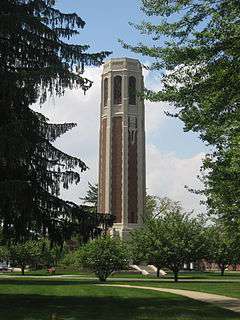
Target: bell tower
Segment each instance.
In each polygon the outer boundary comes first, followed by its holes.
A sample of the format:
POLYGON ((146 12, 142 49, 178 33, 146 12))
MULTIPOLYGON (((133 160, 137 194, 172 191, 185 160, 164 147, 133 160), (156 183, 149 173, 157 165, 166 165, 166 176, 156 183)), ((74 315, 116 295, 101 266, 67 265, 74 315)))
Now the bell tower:
POLYGON ((121 237, 126 237, 129 231, 141 225, 142 217, 144 213, 145 189, 145 137, 144 102, 138 93, 144 89, 141 64, 138 60, 126 58, 112 59, 104 64, 102 78, 101 104, 100 135, 99 174, 99 181, 98 212, 103 213, 112 213, 116 218, 112 230, 112 234, 117 234, 121 237))

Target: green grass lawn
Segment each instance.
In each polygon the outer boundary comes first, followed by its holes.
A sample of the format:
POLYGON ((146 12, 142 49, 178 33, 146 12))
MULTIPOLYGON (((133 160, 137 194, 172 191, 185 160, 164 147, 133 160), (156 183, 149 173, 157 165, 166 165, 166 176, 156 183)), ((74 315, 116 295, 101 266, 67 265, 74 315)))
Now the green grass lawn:
POLYGON ((160 293, 152 291, 133 289, 102 287, 96 286, 94 281, 84 280, 28 279, 29 278, 16 279, 0 279, 0 320, 78 320, 83 319, 106 320, 110 319, 119 320, 141 319, 148 320, 160 319, 165 320, 227 320, 229 319, 240 320, 240 314, 236 314, 211 305, 195 301, 187 298, 166 293, 160 293))
MULTIPOLYGON (((88 272, 80 272, 73 269, 57 268, 56 267, 55 275, 70 275, 89 276, 94 276, 92 273, 88 272)), ((47 268, 43 268, 45 269, 35 270, 26 270, 25 272, 25 276, 49 276, 49 271, 48 273, 47 268)), ((6 272, 3 274, 10 276, 21 275, 21 273, 20 271, 16 271, 14 272, 6 272)))
MULTIPOLYGON (((234 272, 236 271, 225 271, 224 277, 219 274, 221 273, 216 271, 212 272, 199 272, 193 271, 191 272, 180 272, 179 275, 179 279, 202 279, 223 280, 240 280, 240 271, 234 272)), ((116 278, 120 277, 127 278, 139 278, 152 279, 156 279, 156 276, 153 276, 149 275, 145 276, 137 274, 118 273, 114 273, 111 277, 116 278)), ((163 279, 173 279, 174 277, 173 273, 169 272, 163 279)))
MULTIPOLYGON (((217 279, 224 280, 240 280, 240 272, 229 271, 225 271, 225 275, 223 276, 220 275, 220 272, 197 272, 194 271, 190 272, 179 272, 179 279, 208 279, 219 280, 217 279)), ((55 275, 73 275, 85 277, 94 277, 94 274, 89 272, 82 272, 74 270, 75 269, 57 267, 56 270, 55 275)), ((133 278, 148 279, 156 279, 156 276, 152 275, 145 276, 140 274, 133 274, 122 272, 124 273, 114 273, 110 278, 128 278, 135 279, 133 278)), ((48 276, 49 274, 45 268, 41 270, 33 271, 27 271, 25 276, 48 276)), ((170 271, 163 279, 174 279, 173 275, 170 271)), ((12 276, 17 275, 21 275, 21 272, 16 272, 12 273, 6 273, 12 276)))
MULTIPOLYGON (((239 279, 240 281, 240 272, 238 271, 225 271, 225 272, 224 276, 221 276, 220 271, 203 272, 199 272, 194 271, 190 272, 180 272, 179 274, 179 278, 182 279, 205 279, 224 280, 239 279)), ((170 274, 167 274, 166 278, 173 277, 173 274, 169 273, 170 274)))

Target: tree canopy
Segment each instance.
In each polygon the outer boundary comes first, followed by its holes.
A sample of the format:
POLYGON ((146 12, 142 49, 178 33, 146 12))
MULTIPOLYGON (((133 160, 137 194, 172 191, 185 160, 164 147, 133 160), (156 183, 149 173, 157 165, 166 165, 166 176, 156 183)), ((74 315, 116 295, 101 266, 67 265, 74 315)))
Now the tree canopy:
POLYGON ((106 235, 110 227, 112 227, 114 220, 114 216, 110 214, 97 213, 95 207, 88 206, 84 205, 77 205, 71 202, 67 202, 70 207, 71 205, 71 223, 69 224, 70 228, 70 234, 77 238, 79 244, 84 244, 93 239, 101 235, 106 235))
POLYGON ((81 199, 84 201, 84 204, 91 204, 95 209, 95 210, 97 209, 98 199, 98 184, 94 184, 94 185, 89 182, 88 181, 88 185, 89 189, 88 189, 85 197, 81 199))
POLYGON ((99 279, 101 281, 106 281, 107 277, 109 277, 113 271, 120 270, 128 266, 128 260, 127 249, 123 241, 116 237, 112 237, 108 235, 105 235, 94 240, 88 243, 81 248, 79 250, 77 254, 75 254, 75 264, 79 267, 86 267, 93 271, 99 279))
POLYGON ((142 8, 148 19, 139 25, 133 25, 143 34, 149 36, 150 44, 140 43, 136 45, 129 45, 122 42, 124 47, 153 59, 150 69, 160 73, 161 88, 157 93, 146 89, 145 94, 146 98, 152 101, 167 101, 176 109, 171 112, 171 116, 176 116, 184 122, 186 131, 191 130, 198 133, 203 141, 212 146, 211 150, 204 161, 202 169, 204 173, 203 178, 209 211, 222 217, 229 223, 233 223, 235 227, 239 224, 240 174, 239 160, 240 156, 240 95, 239 91, 240 81, 239 75, 240 71, 240 3, 236 0, 191 0, 177 1, 155 0, 142 0, 142 8))
POLYGON ((62 94, 65 88, 81 87, 82 89, 86 90, 90 87, 92 82, 83 76, 84 66, 89 65, 93 65, 97 66, 102 64, 103 60, 110 52, 105 51, 98 53, 88 53, 89 45, 73 44, 69 40, 74 36, 79 34, 79 30, 84 28, 85 22, 75 13, 63 13, 55 7, 55 0, 3 0, 1 3, 0 16, 1 14, 0 27, 1 32, 0 43, 1 68, 0 72, 4 80, 0 85, 7 90, 1 90, 1 95, 11 94, 17 96, 19 92, 15 92, 16 80, 18 80, 17 87, 20 89, 25 89, 25 98, 28 104, 35 101, 39 95, 44 102, 47 92, 58 94, 62 94), (5 85, 12 85, 13 90, 5 85))
POLYGON ((92 86, 92 82, 84 77, 83 72, 86 65, 99 66, 110 52, 88 53, 89 46, 71 43, 70 39, 84 27, 85 23, 76 13, 63 13, 55 7, 55 0, 2 0, 0 11, 0 74, 1 78, 0 89, 0 183, 0 218, 4 239, 11 242, 25 241, 30 238, 35 238, 40 234, 49 236, 52 241, 62 242, 64 237, 68 233, 72 207, 59 198, 60 190, 60 184, 66 189, 72 182, 79 183, 80 177, 77 168, 83 171, 87 169, 86 164, 76 157, 70 156, 54 147, 52 142, 61 135, 75 126, 75 123, 50 124, 44 116, 30 109, 30 105, 37 101, 44 102, 49 94, 62 95, 66 88, 81 88, 85 91, 92 86))
POLYGON ((194 218, 183 210, 179 204, 168 199, 168 205, 164 200, 158 211, 159 214, 146 220, 141 228, 131 233, 131 241, 130 241, 134 260, 139 262, 142 261, 155 265, 158 270, 158 276, 160 268, 168 268, 174 273, 175 281, 178 281, 178 274, 185 263, 195 262, 200 259, 204 258, 206 251, 205 231, 202 218, 194 218))
POLYGON ((41 256, 42 252, 42 243, 39 241, 32 241, 30 240, 23 243, 12 245, 8 248, 9 257, 8 258, 11 262, 14 265, 21 268, 21 271, 24 276, 25 269, 27 265, 32 265, 38 262, 41 256))
POLYGON ((212 263, 216 263, 221 271, 221 274, 223 277, 225 269, 231 265, 235 265, 239 264, 240 260, 239 238, 239 234, 235 232, 235 233, 232 232, 221 223, 221 221, 216 221, 213 225, 209 226, 206 233, 207 237, 208 244, 207 249, 208 254, 207 255, 207 260, 212 263))

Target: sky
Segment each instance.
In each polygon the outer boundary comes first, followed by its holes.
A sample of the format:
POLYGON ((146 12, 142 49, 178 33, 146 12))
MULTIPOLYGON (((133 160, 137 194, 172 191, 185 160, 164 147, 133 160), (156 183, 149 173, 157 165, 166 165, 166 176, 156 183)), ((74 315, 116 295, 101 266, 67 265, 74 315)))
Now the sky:
MULTIPOLYGON (((146 170, 147 192, 152 195, 167 196, 176 201, 180 201, 186 210, 194 209, 196 213, 205 211, 205 207, 199 204, 201 197, 189 192, 185 187, 186 185, 192 188, 201 188, 201 184, 197 177, 206 148, 195 133, 183 132, 183 123, 178 119, 168 117, 163 113, 170 108, 167 103, 150 103, 145 100, 146 126, 146 170)), ((80 203, 88 188, 88 181, 96 184, 98 177, 98 154, 100 106, 100 79, 102 67, 86 67, 85 76, 94 82, 93 87, 84 95, 81 90, 68 90, 62 98, 51 98, 40 108, 37 104, 32 107, 41 112, 49 118, 50 122, 58 123, 65 122, 75 122, 79 125, 54 142, 58 148, 67 153, 81 158, 89 168, 86 172, 81 174, 81 181, 77 186, 73 186, 62 192, 61 197, 65 199, 80 203)), ((149 44, 150 40, 145 36, 141 35, 129 25, 129 21, 134 22, 139 22, 146 18, 140 8, 140 1, 134 0, 124 0, 118 1, 100 0, 56 0, 56 7, 64 12, 77 12, 87 24, 80 34, 71 40, 74 43, 86 44, 90 45, 89 53, 103 50, 112 51, 110 58, 117 57, 130 57, 139 59, 142 64, 146 65, 150 63, 149 58, 138 55, 122 48, 118 38, 133 44, 140 42, 149 44)), ((145 86, 150 89, 158 90, 161 86, 161 81, 157 74, 144 70, 145 86)))

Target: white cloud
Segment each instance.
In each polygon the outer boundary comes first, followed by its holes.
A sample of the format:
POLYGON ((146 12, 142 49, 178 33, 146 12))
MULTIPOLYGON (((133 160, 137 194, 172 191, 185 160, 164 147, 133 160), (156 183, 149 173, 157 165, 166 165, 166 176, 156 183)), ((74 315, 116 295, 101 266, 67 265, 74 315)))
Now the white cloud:
POLYGON ((175 155, 174 152, 170 153, 165 153, 161 152, 156 145, 150 144, 147 147, 147 192, 150 194, 162 196, 167 196, 176 201, 180 201, 185 209, 190 210, 194 209, 199 212, 204 210, 204 207, 199 204, 201 199, 200 196, 190 193, 185 187, 186 185, 192 188, 201 189, 202 186, 200 182, 197 178, 204 154, 202 153, 197 154, 190 158, 180 158, 175 155))
POLYGON ((164 112, 168 109, 168 104, 163 102, 152 102, 146 101, 145 104, 145 111, 146 127, 146 131, 148 136, 158 131, 159 128, 166 119, 166 116, 164 112))
MULTIPOLYGON (((60 98, 51 99, 40 109, 35 104, 34 109, 41 112, 49 118, 51 122, 59 123, 62 122, 75 122, 79 125, 58 139, 55 144, 59 149, 72 155, 80 157, 87 164, 90 169, 81 174, 81 182, 76 186, 71 186, 68 190, 63 192, 62 197, 79 203, 79 198, 84 196, 88 186, 88 180, 92 183, 97 182, 98 176, 99 126, 100 98, 101 68, 86 68, 85 76, 94 81, 93 87, 85 94, 80 90, 67 90, 64 96, 60 98)), ((162 152, 159 150, 157 145, 153 145, 151 138, 151 133, 157 132, 165 120, 164 110, 168 107, 166 103, 152 103, 146 102, 146 128, 148 135, 148 145, 146 146, 147 156, 147 182, 148 192, 153 194, 166 195, 175 200, 181 201, 186 209, 199 208, 199 198, 189 193, 183 185, 198 186, 196 176, 200 167, 202 154, 197 154, 191 158, 187 159, 180 159, 174 153, 174 149, 171 154, 162 152)), ((147 72, 145 72, 146 85, 154 90, 159 89, 160 83, 147 72)))
POLYGON ((41 112, 50 119, 50 121, 55 123, 76 122, 78 125, 67 133, 58 138, 54 145, 59 148, 59 149, 71 155, 79 157, 86 163, 89 168, 86 172, 81 173, 81 182, 76 186, 72 185, 68 190, 63 190, 62 197, 69 200, 79 203, 79 198, 84 196, 88 186, 88 180, 92 183, 97 182, 98 176, 98 142, 99 128, 100 90, 101 68, 90 68, 92 67, 86 69, 85 76, 94 82, 93 87, 84 95, 83 90, 67 90, 64 96, 60 98, 52 98, 44 104, 42 108, 34 106, 34 109, 41 112))
MULTIPOLYGON (((169 105, 168 103, 162 102, 153 102, 145 101, 145 107, 146 113, 145 111, 146 119, 146 131, 149 136, 151 134, 158 130, 162 123, 162 122, 166 120, 166 116, 164 112, 164 111, 168 111, 170 110, 169 105)), ((162 88, 161 81, 160 77, 155 73, 151 72, 148 70, 143 68, 143 71, 145 86, 148 90, 158 91, 162 88)), ((147 62, 143 65, 149 66, 150 64, 151 63, 147 62)))

